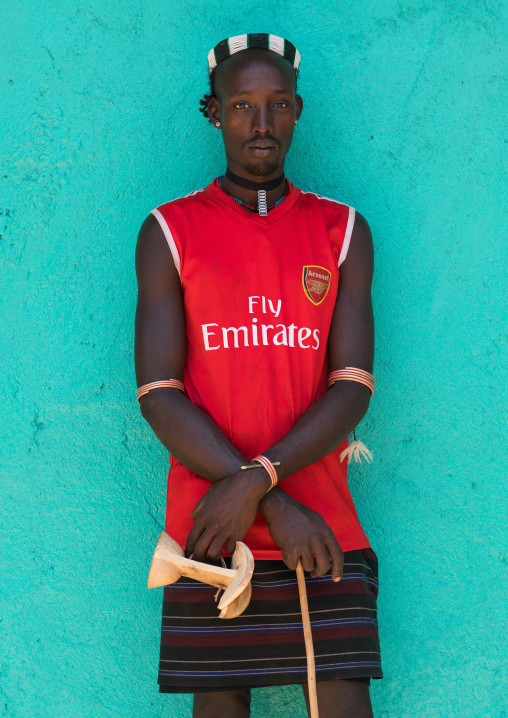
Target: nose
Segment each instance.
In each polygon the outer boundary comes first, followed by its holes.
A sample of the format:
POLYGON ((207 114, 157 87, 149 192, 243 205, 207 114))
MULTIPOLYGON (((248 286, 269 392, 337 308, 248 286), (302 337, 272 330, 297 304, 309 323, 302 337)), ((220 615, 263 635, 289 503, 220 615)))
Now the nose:
POLYGON ((270 107, 259 106, 253 117, 253 123, 252 128, 253 132, 263 137, 273 132, 273 121, 271 109, 270 107))

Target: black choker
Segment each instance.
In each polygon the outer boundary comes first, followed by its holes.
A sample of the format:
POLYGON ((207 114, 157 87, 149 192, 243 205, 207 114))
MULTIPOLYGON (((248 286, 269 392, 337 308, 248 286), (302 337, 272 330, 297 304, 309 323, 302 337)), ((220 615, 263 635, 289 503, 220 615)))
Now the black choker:
POLYGON ((226 173, 226 177, 232 182, 245 189, 257 191, 261 190, 270 191, 280 186, 284 180, 284 174, 282 174, 278 177, 272 180, 261 182, 252 181, 239 176, 235 174, 227 167, 226 173))

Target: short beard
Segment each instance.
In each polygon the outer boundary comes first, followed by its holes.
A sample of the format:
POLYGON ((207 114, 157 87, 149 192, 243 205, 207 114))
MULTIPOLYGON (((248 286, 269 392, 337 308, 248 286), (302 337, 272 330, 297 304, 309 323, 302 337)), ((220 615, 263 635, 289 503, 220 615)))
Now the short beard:
POLYGON ((245 165, 243 167, 248 173, 254 176, 267 176, 273 174, 279 167, 279 163, 274 161, 266 161, 264 162, 257 162, 259 163, 252 162, 245 165))

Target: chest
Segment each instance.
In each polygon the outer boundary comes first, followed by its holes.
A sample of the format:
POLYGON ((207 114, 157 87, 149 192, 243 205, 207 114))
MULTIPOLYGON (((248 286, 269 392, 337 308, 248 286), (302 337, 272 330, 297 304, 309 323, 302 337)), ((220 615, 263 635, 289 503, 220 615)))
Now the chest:
POLYGON ((212 213, 199 227, 189 227, 185 241, 181 276, 187 313, 200 321, 213 316, 237 324, 252 317, 262 320, 270 318, 289 323, 298 317, 299 321, 330 322, 334 307, 338 284, 337 263, 324 222, 315 216, 311 217, 301 213, 273 224, 232 220, 228 217, 212 213))

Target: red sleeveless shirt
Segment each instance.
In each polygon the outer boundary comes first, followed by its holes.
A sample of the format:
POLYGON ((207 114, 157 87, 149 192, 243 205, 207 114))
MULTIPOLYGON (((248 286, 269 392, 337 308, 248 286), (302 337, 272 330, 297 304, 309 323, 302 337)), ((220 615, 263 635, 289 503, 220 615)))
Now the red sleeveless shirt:
MULTIPOLYGON (((187 337, 186 366, 183 379, 189 399, 209 414, 230 441, 249 459, 265 451, 284 436, 313 402, 326 392, 328 372, 327 341, 338 289, 340 263, 345 259, 354 223, 354 210, 348 206, 290 186, 288 196, 264 217, 248 211, 224 193, 216 180, 206 188, 160 206, 152 212, 162 227, 181 278, 184 299, 187 337)), ((359 522, 347 484, 347 463, 339 460, 340 451, 347 447, 347 440, 331 454, 282 481, 281 486, 289 495, 320 513, 332 530, 344 551, 370 546, 359 522)), ((166 531, 183 547, 193 524, 190 513, 211 484, 172 458, 167 487, 166 531)), ((281 559, 281 552, 271 538, 264 518, 260 514, 244 539, 257 559, 281 559)))

